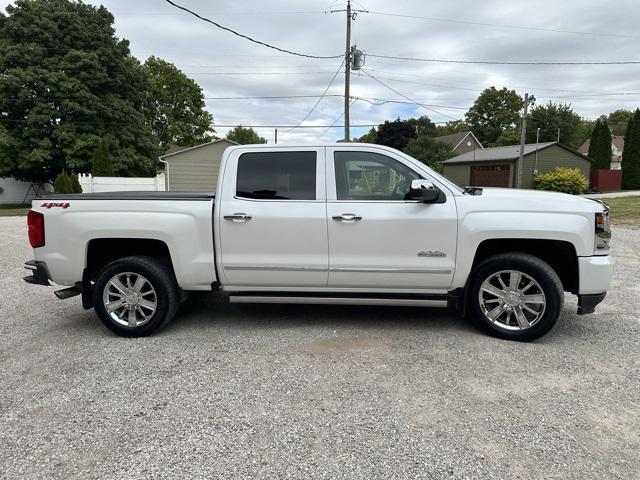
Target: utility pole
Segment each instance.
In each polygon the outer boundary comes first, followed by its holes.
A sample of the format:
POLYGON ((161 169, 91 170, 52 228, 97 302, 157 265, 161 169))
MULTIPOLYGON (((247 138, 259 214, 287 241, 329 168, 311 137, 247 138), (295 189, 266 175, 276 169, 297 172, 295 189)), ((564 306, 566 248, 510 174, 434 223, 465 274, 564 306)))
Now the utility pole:
POLYGON ((350 140, 350 83, 351 61, 351 21, 352 19, 351 4, 350 0, 348 0, 346 10, 346 35, 345 58, 345 77, 344 100, 344 140, 349 143, 350 140))
POLYGON ((518 161, 516 168, 517 174, 516 185, 517 189, 522 187, 523 160, 524 152, 527 120, 528 110, 529 103, 535 101, 535 97, 531 96, 531 99, 528 93, 525 93, 524 102, 524 109, 521 127, 520 149, 518 161))
MULTIPOLYGON (((331 10, 330 13, 341 12, 346 12, 346 30, 345 53, 344 63, 345 67, 344 103, 344 141, 350 141, 350 76, 352 68, 352 63, 354 56, 354 50, 351 46, 351 22, 355 20, 358 13, 367 13, 367 10, 359 10, 351 8, 351 0, 347 0, 347 5, 346 9, 335 10, 331 10)), ((358 65, 353 67, 355 70, 359 69, 358 65)))

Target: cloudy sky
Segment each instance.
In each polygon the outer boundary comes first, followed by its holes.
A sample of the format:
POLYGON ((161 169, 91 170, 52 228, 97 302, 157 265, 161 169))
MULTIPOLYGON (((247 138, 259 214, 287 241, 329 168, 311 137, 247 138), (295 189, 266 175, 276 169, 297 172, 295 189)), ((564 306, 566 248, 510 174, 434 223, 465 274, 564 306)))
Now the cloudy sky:
MULTIPOLYGON (((640 103, 640 65, 585 65, 581 66, 487 65, 437 63, 376 58, 372 55, 436 59, 488 61, 639 61, 640 5, 636 0, 619 0, 614 3, 600 0, 539 0, 535 1, 413 0, 357 0, 353 8, 370 11, 359 13, 353 25, 352 42, 368 54, 365 70, 391 89, 356 71, 352 76, 352 125, 376 124, 386 119, 425 115, 438 122, 461 118, 483 88, 494 85, 536 95, 537 103, 569 102, 582 117, 594 118, 619 108, 636 108, 640 103), (409 103, 380 103, 386 100, 407 102, 406 97, 429 106, 432 110, 409 103)), ((293 96, 320 96, 340 67, 341 59, 308 59, 285 54, 251 43, 181 12, 162 0, 91 0, 87 3, 103 4, 115 15, 117 35, 130 41, 132 53, 142 61, 152 54, 172 62, 201 85, 206 97, 293 96)), ((345 53, 345 14, 328 12, 345 8, 346 0, 246 0, 239 2, 196 0, 173 0, 182 5, 235 30, 276 46, 312 55, 333 56, 345 53)), ((218 125, 298 125, 311 110, 318 98, 283 99, 207 99, 207 107, 218 125)), ((335 123, 337 128, 279 129, 279 142, 314 141, 334 141, 342 136, 344 73, 339 73, 327 93, 302 126, 328 126, 335 123)), ((273 142, 273 128, 260 128, 258 133, 273 142)), ((367 132, 367 127, 352 128, 352 137, 367 132)), ((216 127, 217 135, 224 135, 228 128, 216 127)), ((0 0, 2 8, 11 2, 0 0)))

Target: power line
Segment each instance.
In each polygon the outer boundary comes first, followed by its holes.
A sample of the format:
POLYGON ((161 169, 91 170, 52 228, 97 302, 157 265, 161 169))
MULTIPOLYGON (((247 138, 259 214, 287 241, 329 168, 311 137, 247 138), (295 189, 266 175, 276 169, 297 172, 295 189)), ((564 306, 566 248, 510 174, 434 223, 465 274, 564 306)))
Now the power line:
MULTIPOLYGON (((250 125, 242 123, 236 124, 215 124, 211 126, 214 128, 234 128, 240 125, 246 128, 296 128, 300 129, 321 128, 342 128, 342 126, 326 125, 307 125, 303 126, 285 125, 280 124, 270 125, 261 124, 257 125, 250 125)), ((62 126, 66 124, 87 124, 110 125, 131 125, 131 122, 111 122, 67 121, 61 120, 60 123, 50 126, 62 126)), ((382 122, 376 123, 351 125, 352 127, 357 128, 378 127, 382 122)), ((30 121, 25 119, 10 119, 0 118, 0 122, 26 123, 30 121)), ((434 123, 439 124, 448 123, 443 121, 433 122, 434 123)))
MULTIPOLYGON (((205 100, 250 100, 273 99, 292 99, 317 98, 321 95, 270 95, 268 96, 248 96, 226 97, 212 97, 206 96, 202 98, 205 100)), ((85 96, 69 97, 43 97, 37 96, 32 98, 10 97, 0 97, 0 100, 17 101, 21 101, 42 100, 46 101, 67 100, 102 100, 98 97, 89 97, 85 96)), ((343 94, 325 94, 324 97, 343 97, 343 94)))
POLYGON ((456 118, 438 111, 424 104, 418 102, 389 86, 384 83, 369 73, 365 69, 361 69, 362 72, 369 77, 386 88, 392 91, 397 94, 414 104, 422 107, 428 110, 445 117, 455 120, 457 120, 456 118))
POLYGON ((288 133, 295 128, 301 125, 311 114, 316 108, 322 100, 340 72, 344 63, 344 59, 341 63, 325 89, 314 105, 300 122, 294 127, 286 132, 284 133, 288 133))
POLYGON ((522 30, 542 31, 558 33, 593 36, 615 37, 624 38, 640 38, 640 35, 624 34, 619 34, 598 32, 580 31, 564 30, 544 27, 513 25, 499 24, 471 21, 431 17, 413 15, 399 14, 387 12, 369 11, 368 13, 376 15, 405 18, 442 22, 472 25, 485 26, 499 28, 522 30))
MULTIPOLYGON (((371 104, 375 106, 380 106, 388 103, 411 104, 416 104, 413 102, 391 99, 387 99, 360 97, 351 97, 357 100, 361 100, 371 104)), ((466 107, 451 106, 431 104, 424 104, 420 103, 421 107, 423 104, 424 106, 442 108, 448 109, 463 110, 468 110, 468 108, 466 107)))
POLYGON ((212 20, 202 16, 191 10, 175 3, 171 0, 164 0, 174 7, 190 14, 201 20, 211 24, 221 29, 229 32, 237 36, 245 39, 257 44, 285 53, 301 57, 320 59, 342 58, 342 55, 330 56, 321 56, 306 54, 278 47, 255 39, 247 35, 238 32, 230 28, 224 26, 212 20))
MULTIPOLYGON (((320 138, 326 134, 332 128, 344 117, 345 111, 343 110, 341 114, 337 117, 329 127, 314 138, 320 138)), ((359 98, 352 97, 353 99, 350 103, 350 107, 354 105, 358 99, 359 98)))
POLYGON ((640 61, 592 61, 574 62, 552 61, 491 61, 469 60, 430 59, 410 57, 384 55, 368 54, 368 57, 390 59, 408 61, 412 61, 436 63, 478 64, 493 65, 633 65, 640 64, 640 61))

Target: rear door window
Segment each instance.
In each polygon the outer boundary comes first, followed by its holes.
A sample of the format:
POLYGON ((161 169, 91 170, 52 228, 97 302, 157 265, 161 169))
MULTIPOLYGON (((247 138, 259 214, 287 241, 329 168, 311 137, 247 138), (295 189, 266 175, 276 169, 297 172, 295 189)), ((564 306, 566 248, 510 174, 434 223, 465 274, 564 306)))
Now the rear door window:
POLYGON ((236 196, 241 198, 275 200, 316 200, 316 185, 317 153, 312 151, 291 152, 257 152, 245 153, 240 156, 238 162, 236 196))

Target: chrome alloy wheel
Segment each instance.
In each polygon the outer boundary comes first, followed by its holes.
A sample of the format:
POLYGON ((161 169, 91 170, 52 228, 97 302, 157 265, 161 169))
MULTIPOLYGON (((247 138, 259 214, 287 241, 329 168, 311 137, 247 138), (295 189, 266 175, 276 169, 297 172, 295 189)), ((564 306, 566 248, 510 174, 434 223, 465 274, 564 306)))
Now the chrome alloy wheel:
POLYGON ((146 278, 139 274, 131 272, 123 272, 115 275, 107 282, 103 294, 103 303, 108 314, 114 321, 123 326, 136 327, 144 325, 153 317, 158 305, 158 299, 154 288, 146 278))
POLYGON ((493 274, 486 278, 481 285, 478 296, 481 309, 487 319, 498 327, 507 330, 525 330, 536 324, 544 314, 546 306, 546 297, 540 285, 531 276, 516 270, 504 270, 493 274))

